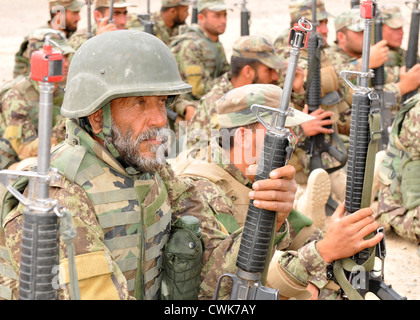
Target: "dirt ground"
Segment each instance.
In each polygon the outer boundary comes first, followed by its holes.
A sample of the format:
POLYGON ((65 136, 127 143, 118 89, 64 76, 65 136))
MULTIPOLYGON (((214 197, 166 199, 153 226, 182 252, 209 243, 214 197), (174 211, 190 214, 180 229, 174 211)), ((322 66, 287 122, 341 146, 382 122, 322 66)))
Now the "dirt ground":
MULTIPOLYGON (((2 0, 0 14, 0 84, 12 78, 12 73, 14 62, 14 55, 25 35, 45 23, 48 19, 48 0, 2 0)), ((387 233, 386 239, 387 251, 387 256, 385 260, 385 283, 390 284, 400 294, 411 300, 420 300, 420 258, 417 254, 417 245, 401 238, 393 233, 387 233)), ((273 40, 285 30, 289 28, 288 0, 248 0, 247 8, 252 12, 250 34, 261 34, 273 40)), ((225 0, 234 9, 228 13, 228 24, 226 32, 220 37, 229 59, 232 45, 240 35, 240 5, 234 5, 243 1, 237 0, 225 0)), ((405 33, 403 47, 407 45, 410 18, 411 14, 409 8, 404 4, 406 0, 379 0, 379 4, 390 3, 395 3, 400 6, 407 23, 404 28, 405 33)), ((350 0, 326 0, 326 9, 334 16, 350 8, 350 0)), ((129 2, 139 5, 135 8, 129 8, 129 12, 146 13, 146 0, 129 0, 129 2)), ((335 40, 333 17, 329 21, 329 43, 335 40)), ((81 11, 82 19, 79 24, 79 28, 86 27, 86 6, 81 11)), ((157 11, 160 7, 160 0, 151 0, 151 11, 157 11)), ((190 22, 190 16, 186 21, 190 22)))

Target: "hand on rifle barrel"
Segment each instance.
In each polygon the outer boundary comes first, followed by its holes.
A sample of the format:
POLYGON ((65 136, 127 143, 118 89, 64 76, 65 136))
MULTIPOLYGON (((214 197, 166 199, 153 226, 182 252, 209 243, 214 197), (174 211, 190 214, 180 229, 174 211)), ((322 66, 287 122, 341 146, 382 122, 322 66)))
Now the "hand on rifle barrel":
MULTIPOLYGON (((319 134, 330 134, 334 132, 334 130, 325 127, 325 126, 334 124, 330 117, 333 115, 333 112, 324 110, 320 108, 309 114, 313 116, 317 119, 315 119, 307 122, 301 125, 304 131, 306 137, 310 137, 319 134)), ((308 113, 308 105, 305 105, 304 109, 302 110, 304 113, 308 113)))
POLYGON ((420 65, 419 63, 415 65, 407 72, 406 70, 406 66, 401 67, 400 70, 400 81, 398 84, 400 91, 401 95, 404 95, 420 87, 420 65))
MULTIPOLYGON (((277 216, 276 231, 278 231, 293 208, 293 204, 297 187, 294 178, 296 171, 294 167, 289 165, 271 171, 270 175, 270 179, 260 180, 252 185, 253 190, 249 194, 250 198, 254 200, 254 207, 277 212, 277 216)), ((250 174, 253 172, 257 173, 257 165, 251 165, 248 169, 250 174)))
POLYGON ((387 41, 386 40, 382 40, 370 47, 370 52, 369 69, 373 69, 377 68, 381 66, 388 60, 388 56, 389 48, 387 45, 387 41))
POLYGON ((345 258, 350 257, 364 249, 372 247, 379 243, 383 236, 382 232, 377 233, 376 235, 369 239, 363 239, 367 236, 379 228, 379 223, 374 220, 373 211, 370 207, 361 209, 349 215, 345 215, 345 202, 342 202, 337 208, 333 215, 331 216, 328 229, 323 239, 317 243, 317 249, 324 260, 329 263, 333 261, 345 258))
POLYGON ((118 30, 116 24, 114 23, 110 23, 108 22, 109 18, 109 16, 104 16, 100 21, 98 25, 97 33, 98 35, 104 33, 112 31, 118 30))

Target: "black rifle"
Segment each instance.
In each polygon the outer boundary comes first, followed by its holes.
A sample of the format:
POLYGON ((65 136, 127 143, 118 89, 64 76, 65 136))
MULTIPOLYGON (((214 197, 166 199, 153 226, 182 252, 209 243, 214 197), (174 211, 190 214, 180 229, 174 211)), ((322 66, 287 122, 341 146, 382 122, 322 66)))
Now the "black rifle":
MULTIPOLYGON (((383 150, 387 147, 389 139, 389 132, 391 128, 392 122, 391 107, 397 105, 395 94, 392 92, 384 91, 384 86, 386 81, 385 76, 385 66, 383 65, 379 67, 374 69, 374 77, 371 81, 378 96, 380 101, 381 109, 381 140, 378 145, 378 150, 383 150)), ((384 18, 378 10, 374 22, 374 44, 382 41, 383 37, 382 32, 383 20, 384 18)))
POLYGON ((250 12, 246 7, 247 0, 243 0, 242 2, 241 11, 241 20, 240 18, 241 24, 241 36, 248 36, 250 33, 249 27, 250 17, 250 12))
MULTIPOLYGON (((420 11, 418 7, 420 1, 413 1, 413 7, 412 11, 410 28, 408 44, 408 48, 406 56, 406 63, 405 63, 407 72, 411 68, 418 63, 418 49, 419 29, 420 11)), ((402 99, 402 103, 403 102, 415 95, 418 91, 418 87, 417 89, 405 94, 402 99)))
MULTIPOLYGON (((217 299, 221 283, 224 277, 232 279, 233 283, 230 300, 278 300, 278 291, 264 286, 265 279, 262 279, 262 274, 271 258, 272 236, 276 222, 276 212, 256 208, 251 200, 249 206, 236 263, 238 269, 236 274, 227 273, 220 276, 213 299, 217 299)), ((286 165, 294 148, 294 144, 290 130, 285 127, 286 116, 290 115, 289 103, 300 50, 306 46, 307 33, 312 27, 307 19, 301 18, 299 26, 292 29, 289 39, 292 53, 288 67, 279 109, 252 104, 251 109, 267 129, 255 181, 267 179, 272 170, 286 165), (259 116, 259 109, 271 112, 273 117, 270 126, 259 116)))
POLYGON ((138 20, 144 25, 144 31, 150 34, 154 35, 154 23, 151 19, 150 2, 150 0, 148 0, 147 3, 147 14, 141 14, 137 15, 138 20))
MULTIPOLYGON (((323 46, 323 39, 321 35, 315 31, 318 24, 316 17, 316 0, 313 0, 312 6, 313 16, 312 22, 314 29, 310 34, 308 46, 308 66, 307 91, 306 100, 310 113, 320 108, 321 102, 321 76, 320 67, 321 53, 323 46)), ((323 168, 321 155, 325 152, 329 154, 335 159, 340 162, 340 165, 330 168, 324 169, 329 173, 333 172, 345 166, 347 159, 347 152, 337 133, 335 132, 330 135, 330 141, 326 141, 326 135, 321 133, 305 139, 303 146, 310 158, 310 170, 312 171, 318 168, 323 168), (342 150, 340 150, 332 144, 333 139, 340 146, 342 150)), ((334 211, 338 205, 330 196, 329 200, 327 204, 328 214, 334 211)))
POLYGON ((108 23, 114 23, 113 17, 114 1, 115 0, 111 0, 110 3, 110 7, 109 18, 108 23))
MULTIPOLYGON (((379 98, 375 92, 369 88, 369 82, 373 75, 373 71, 369 69, 370 44, 372 23, 376 13, 376 1, 366 0, 360 5, 361 17, 366 20, 363 41, 362 72, 341 71, 340 76, 355 90, 352 103, 350 137, 347 168, 346 195, 345 203, 347 212, 351 214, 362 208, 370 206, 375 157, 378 142, 380 138, 380 109, 379 98), (358 87, 354 87, 348 79, 346 74, 357 74, 358 87)), ((392 287, 384 283, 383 267, 385 255, 385 237, 379 244, 371 248, 366 249, 356 254, 350 258, 338 260, 333 263, 333 276, 344 292, 344 296, 351 300, 356 299, 363 299, 369 291, 382 300, 401 300, 405 299, 392 289, 392 287), (376 257, 380 258, 382 262, 382 270, 374 270, 374 262, 376 257)), ((382 232, 381 228, 375 232, 382 232)))
POLYGON ((191 24, 197 24, 198 22, 198 9, 197 4, 198 0, 194 0, 193 3, 192 9, 191 24))

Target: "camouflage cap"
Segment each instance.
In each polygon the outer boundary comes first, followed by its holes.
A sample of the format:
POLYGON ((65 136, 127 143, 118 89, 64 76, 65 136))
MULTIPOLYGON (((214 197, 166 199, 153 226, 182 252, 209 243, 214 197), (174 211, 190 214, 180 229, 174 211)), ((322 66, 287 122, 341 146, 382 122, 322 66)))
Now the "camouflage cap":
POLYGON ((51 12, 53 8, 57 6, 62 6, 67 10, 75 12, 79 12, 84 5, 84 3, 80 1, 74 0, 49 0, 49 7, 51 12))
MULTIPOLYGON (((298 21, 302 17, 303 17, 311 21, 313 17, 312 10, 312 0, 289 0, 289 10, 291 21, 298 21)), ((323 0, 317 0, 316 9, 317 7, 316 14, 317 21, 325 20, 332 15, 326 11, 325 6, 323 0)))
MULTIPOLYGON (((115 0, 113 6, 115 8, 135 7, 138 5, 130 3, 129 3, 124 0, 115 0)), ((95 0, 95 9, 102 7, 110 7, 111 1, 109 0, 95 0)))
POLYGON ((205 9, 207 9, 211 11, 223 11, 229 9, 224 0, 198 0, 197 6, 198 8, 198 12, 200 12, 204 10, 205 9))
POLYGON ((345 27, 350 30, 356 32, 360 32, 364 30, 364 23, 362 18, 361 17, 360 8, 361 7, 357 6, 349 10, 342 13, 335 18, 334 22, 336 33, 345 27))
MULTIPOLYGON (((220 128, 230 128, 249 125, 259 121, 250 108, 253 104, 257 104, 275 108, 279 107, 283 90, 278 86, 270 84, 250 84, 233 89, 226 93, 222 98, 217 101, 217 110, 218 120, 220 128)), ((316 118, 300 111, 294 109, 294 117, 286 117, 286 126, 289 127, 299 125, 316 118)), ((273 115, 269 112, 260 112, 260 116, 269 124, 273 115)))
POLYGON ((240 57, 245 58, 251 58, 257 60, 263 64, 271 68, 276 69, 284 69, 285 65, 284 61, 276 54, 273 45, 265 38, 261 36, 253 35, 251 36, 242 36, 234 43, 232 52, 232 56, 240 57))
POLYGON ((383 23, 390 27, 390 28, 395 29, 402 27, 404 25, 405 21, 402 15, 401 10, 399 6, 394 4, 385 4, 381 6, 380 11, 381 15, 383 18, 383 23))
POLYGON ((162 2, 161 6, 166 8, 180 6, 188 6, 192 3, 191 2, 190 0, 162 0, 162 2))
POLYGON ((74 48, 69 45, 66 39, 66 35, 61 31, 55 29, 46 28, 42 29, 39 29, 29 35, 28 42, 29 47, 31 53, 42 48, 46 39, 46 36, 49 35, 51 40, 51 43, 54 49, 58 51, 62 51, 62 54, 65 55, 75 52, 74 48))

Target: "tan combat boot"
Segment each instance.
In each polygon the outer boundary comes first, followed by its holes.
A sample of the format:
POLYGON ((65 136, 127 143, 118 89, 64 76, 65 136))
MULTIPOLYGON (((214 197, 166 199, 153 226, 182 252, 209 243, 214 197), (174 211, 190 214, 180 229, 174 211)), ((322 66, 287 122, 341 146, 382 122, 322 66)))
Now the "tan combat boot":
POLYGON ((325 224, 326 218, 325 206, 330 195, 331 191, 331 185, 330 178, 327 172, 323 169, 319 168, 312 171, 309 176, 307 186, 305 191, 298 201, 296 209, 310 218, 314 221, 314 226, 318 228, 323 229, 325 224))

